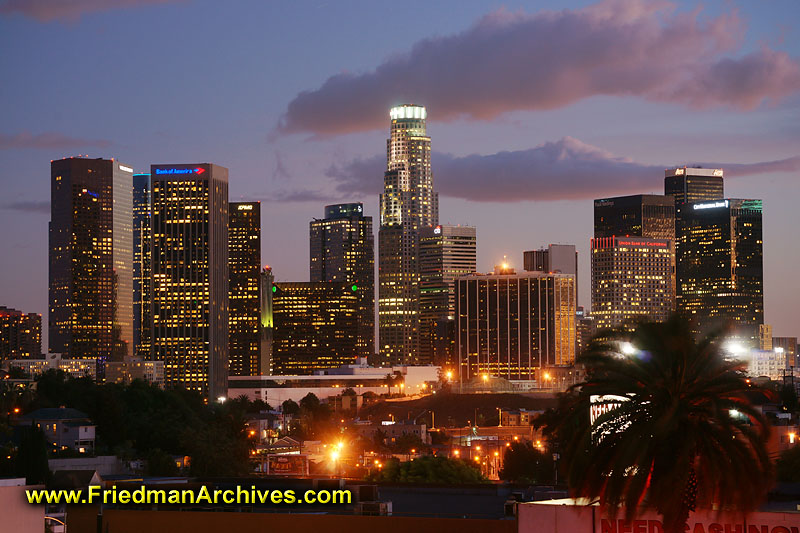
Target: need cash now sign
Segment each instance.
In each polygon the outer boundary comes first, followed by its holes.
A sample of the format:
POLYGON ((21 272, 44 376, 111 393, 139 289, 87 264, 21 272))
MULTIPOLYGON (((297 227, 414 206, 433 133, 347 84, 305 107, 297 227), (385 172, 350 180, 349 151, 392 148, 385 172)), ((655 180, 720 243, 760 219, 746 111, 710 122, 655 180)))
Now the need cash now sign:
MULTIPOLYGON (((570 499, 564 499, 522 504, 518 506, 519 533, 663 533, 661 517, 654 512, 646 512, 633 521, 626 521, 622 517, 625 511, 621 510, 618 517, 613 518, 603 513, 597 505, 580 505, 570 499)), ((744 517, 740 515, 701 510, 691 514, 684 529, 685 533, 800 533, 800 512, 756 512, 744 517)))

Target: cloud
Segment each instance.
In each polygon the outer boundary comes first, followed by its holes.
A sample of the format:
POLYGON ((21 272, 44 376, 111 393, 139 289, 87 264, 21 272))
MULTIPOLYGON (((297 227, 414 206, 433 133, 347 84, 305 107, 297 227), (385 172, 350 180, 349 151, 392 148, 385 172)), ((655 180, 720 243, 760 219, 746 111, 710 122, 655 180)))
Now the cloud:
MULTIPOLYGON (((680 165, 657 165, 641 163, 614 154, 570 137, 526 150, 500 152, 488 155, 470 155, 462 157, 433 152, 432 159, 435 187, 442 195, 479 202, 551 201, 584 199, 662 191, 664 169, 680 165)), ((385 167, 385 157, 377 156, 369 159, 357 159, 328 169, 326 175, 333 180, 337 193, 344 197, 351 195, 378 194, 382 187, 382 178, 385 167)), ((703 163, 699 166, 725 169, 727 177, 733 177, 767 173, 800 171, 800 156, 780 160, 745 164, 703 163)), ((692 162, 680 163, 695 166, 692 162)))
POLYGON ((460 119, 489 120, 509 111, 557 109, 596 95, 635 96, 651 101, 674 103, 696 109, 727 107, 747 111, 766 102, 774 103, 800 90, 800 63, 786 54, 766 48, 741 56, 730 56, 739 50, 743 27, 735 11, 709 19, 701 18, 698 10, 688 13, 677 12, 670 2, 643 0, 606 0, 583 9, 531 14, 501 10, 485 16, 461 33, 419 41, 407 52, 386 60, 372 71, 363 73, 342 73, 329 77, 320 88, 299 93, 290 103, 278 126, 278 131, 328 136, 385 127, 388 106, 412 101, 428 106, 430 115, 440 122, 460 119))
POLYGON ((255 200, 272 203, 280 203, 289 202, 293 203, 312 202, 329 202, 338 201, 341 196, 337 193, 329 193, 307 189, 293 190, 288 190, 282 189, 266 193, 255 193, 251 198, 255 200))
POLYGON ((50 201, 18 201, 8 203, 1 206, 5 209, 26 212, 41 214, 50 214, 50 201))
POLYGON ((50 150, 69 149, 91 147, 104 148, 110 146, 112 143, 106 140, 89 140, 67 136, 59 133, 47 132, 34 135, 29 132, 22 132, 14 135, 0 134, 0 150, 9 149, 46 149, 50 150))
POLYGON ((120 8, 125 8, 156 4, 166 3, 174 0, 0 0, 0 14, 7 15, 16 13, 33 18, 41 22, 47 22, 57 19, 71 21, 79 19, 83 14, 120 8))

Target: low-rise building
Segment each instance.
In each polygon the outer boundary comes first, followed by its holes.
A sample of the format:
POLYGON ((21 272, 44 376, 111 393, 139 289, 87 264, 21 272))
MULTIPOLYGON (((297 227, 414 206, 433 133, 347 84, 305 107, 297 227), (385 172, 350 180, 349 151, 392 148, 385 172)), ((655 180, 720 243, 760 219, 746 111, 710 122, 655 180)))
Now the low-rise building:
POLYGON ((106 363, 106 382, 111 383, 129 383, 136 379, 140 379, 163 388, 164 382, 164 361, 153 361, 145 360, 140 357, 125 357, 123 362, 110 362, 106 363))
POLYGON ((40 408, 19 418, 19 425, 38 427, 42 430, 48 442, 56 449, 63 449, 70 448, 83 453, 92 451, 95 446, 95 433, 96 427, 91 421, 86 413, 72 408, 59 407, 61 408, 40 408))
POLYGON ((395 442, 399 438, 407 435, 419 437, 422 442, 426 444, 430 443, 426 424, 416 424, 411 421, 384 421, 380 423, 358 423, 353 427, 360 436, 372 440, 378 435, 382 435, 385 444, 390 444, 395 442))

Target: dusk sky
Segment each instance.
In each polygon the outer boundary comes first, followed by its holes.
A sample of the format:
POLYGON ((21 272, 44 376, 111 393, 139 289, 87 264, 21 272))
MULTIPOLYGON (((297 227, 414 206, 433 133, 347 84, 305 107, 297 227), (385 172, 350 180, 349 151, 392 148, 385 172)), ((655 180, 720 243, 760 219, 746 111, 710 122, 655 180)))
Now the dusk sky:
POLYGON ((488 271, 504 257, 521 270, 522 251, 553 243, 576 243, 580 252, 580 304, 589 306, 589 240, 592 235, 592 199, 615 195, 663 192, 664 168, 681 164, 718 165, 725 169, 726 197, 764 199, 765 319, 777 336, 799 336, 800 257, 800 3, 796 0, 582 1, 480 2, 471 0, 382 2, 316 1, 0 0, 0 305, 42 314, 46 339, 50 160, 67 156, 114 157, 142 172, 152 164, 212 162, 230 168, 230 200, 262 200, 263 258, 280 281, 308 281, 308 222, 329 203, 362 201, 378 230, 378 194, 382 187, 390 105, 411 102, 427 106, 435 187, 440 193, 440 222, 478 226, 478 270, 488 271))

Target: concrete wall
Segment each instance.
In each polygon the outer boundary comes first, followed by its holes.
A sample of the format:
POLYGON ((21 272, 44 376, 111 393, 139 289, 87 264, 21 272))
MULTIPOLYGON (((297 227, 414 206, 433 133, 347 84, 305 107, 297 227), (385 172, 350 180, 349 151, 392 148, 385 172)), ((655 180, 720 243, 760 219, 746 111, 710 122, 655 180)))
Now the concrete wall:
POLYGON ((0 479, 0 532, 29 533, 41 533, 44 529, 45 505, 28 505, 25 495, 25 490, 41 489, 45 486, 35 486, 25 485, 25 478, 18 479, 0 479))

